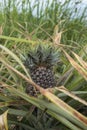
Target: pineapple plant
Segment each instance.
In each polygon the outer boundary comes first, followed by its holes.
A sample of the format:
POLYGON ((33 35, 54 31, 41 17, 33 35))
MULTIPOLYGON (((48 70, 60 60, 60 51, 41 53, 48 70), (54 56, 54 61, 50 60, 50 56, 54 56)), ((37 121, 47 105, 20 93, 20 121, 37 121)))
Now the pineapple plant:
MULTIPOLYGON (((56 84, 55 76, 53 70, 54 66, 59 62, 59 53, 58 48, 57 50, 54 46, 46 44, 45 45, 41 44, 38 45, 30 49, 28 53, 27 57, 25 61, 25 66, 29 69, 30 75, 33 81, 37 84, 45 89, 48 88, 54 87, 56 84)), ((38 94, 38 91, 36 90, 35 89, 32 85, 28 84, 27 89, 26 87, 26 92, 30 94, 30 95, 34 95, 34 96, 38 94)))

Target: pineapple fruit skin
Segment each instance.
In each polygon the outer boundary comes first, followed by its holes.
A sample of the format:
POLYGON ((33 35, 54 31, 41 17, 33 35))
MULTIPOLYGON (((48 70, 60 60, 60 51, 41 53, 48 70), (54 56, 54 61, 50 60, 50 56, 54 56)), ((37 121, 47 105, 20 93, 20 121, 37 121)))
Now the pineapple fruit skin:
MULTIPOLYGON (((47 69, 44 67, 40 67, 30 72, 30 74, 34 82, 41 87, 45 88, 43 89, 50 88, 51 88, 56 85, 55 76, 54 78, 54 73, 51 71, 53 70, 47 69)), ((33 86, 28 84, 26 90, 27 93, 32 96, 34 95, 35 96, 39 94, 39 93, 33 86)))
POLYGON ((40 86, 46 89, 47 88, 52 87, 56 84, 55 83, 54 73, 52 72, 53 71, 44 67, 38 67, 38 68, 31 72, 30 74, 34 82, 40 86))

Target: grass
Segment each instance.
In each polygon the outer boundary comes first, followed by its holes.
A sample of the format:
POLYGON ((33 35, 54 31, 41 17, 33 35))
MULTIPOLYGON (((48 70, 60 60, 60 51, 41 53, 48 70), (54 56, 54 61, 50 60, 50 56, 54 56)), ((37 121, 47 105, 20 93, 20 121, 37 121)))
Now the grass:
POLYGON ((1 113, 0 120, 0 130, 4 124, 5 130, 37 130, 64 130, 87 130, 87 97, 87 62, 86 64, 87 58, 87 43, 86 45, 87 39, 87 20, 86 16, 87 8, 85 6, 80 15, 79 16, 79 11, 76 7, 82 3, 80 2, 76 4, 70 0, 64 2, 64 4, 58 3, 58 1, 54 0, 49 5, 49 0, 47 2, 44 9, 44 3, 40 5, 40 0, 36 1, 32 4, 29 0, 25 1, 26 0, 18 2, 9 0, 7 1, 4 0, 4 4, 1 3, 0 21, 0 72, 0 115, 1 113), (36 45, 37 43, 46 44, 51 44, 55 47, 58 48, 61 54, 61 64, 59 64, 54 68, 57 81, 57 86, 51 90, 46 90, 35 84, 32 80, 30 76, 23 63, 23 62, 30 47, 36 45), (26 86, 26 82, 33 84, 41 93, 38 98, 32 97, 26 94, 25 91, 26 86), (72 3, 72 8, 70 8, 70 3, 72 3), (8 121, 8 127, 6 121, 8 121), (6 113, 8 109, 8 114, 6 113), (37 107, 38 109, 34 108, 37 107))

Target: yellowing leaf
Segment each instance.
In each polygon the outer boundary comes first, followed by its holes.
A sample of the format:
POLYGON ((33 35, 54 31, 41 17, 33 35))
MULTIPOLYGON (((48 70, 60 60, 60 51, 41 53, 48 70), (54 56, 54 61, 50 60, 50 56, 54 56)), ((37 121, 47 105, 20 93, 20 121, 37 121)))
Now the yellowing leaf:
POLYGON ((80 57, 76 54, 77 53, 72 52, 76 58, 79 62, 84 68, 85 69, 87 70, 87 63, 80 57))
POLYGON ((67 58, 70 62, 73 67, 86 79, 87 81, 87 71, 81 66, 69 55, 68 54, 64 49, 63 51, 65 54, 67 58))
POLYGON ((4 112, 1 116, 0 114, 0 130, 8 130, 7 119, 7 115, 8 111, 4 112))

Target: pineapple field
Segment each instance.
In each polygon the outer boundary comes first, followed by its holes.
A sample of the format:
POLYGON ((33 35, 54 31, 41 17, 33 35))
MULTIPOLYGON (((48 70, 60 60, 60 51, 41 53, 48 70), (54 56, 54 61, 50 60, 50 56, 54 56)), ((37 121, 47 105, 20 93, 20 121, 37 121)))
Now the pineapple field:
POLYGON ((63 1, 59 0, 19 0, 4 0, 0 2, 0 130, 87 130, 87 3, 83 4, 83 1, 77 0, 67 0, 63 1))

